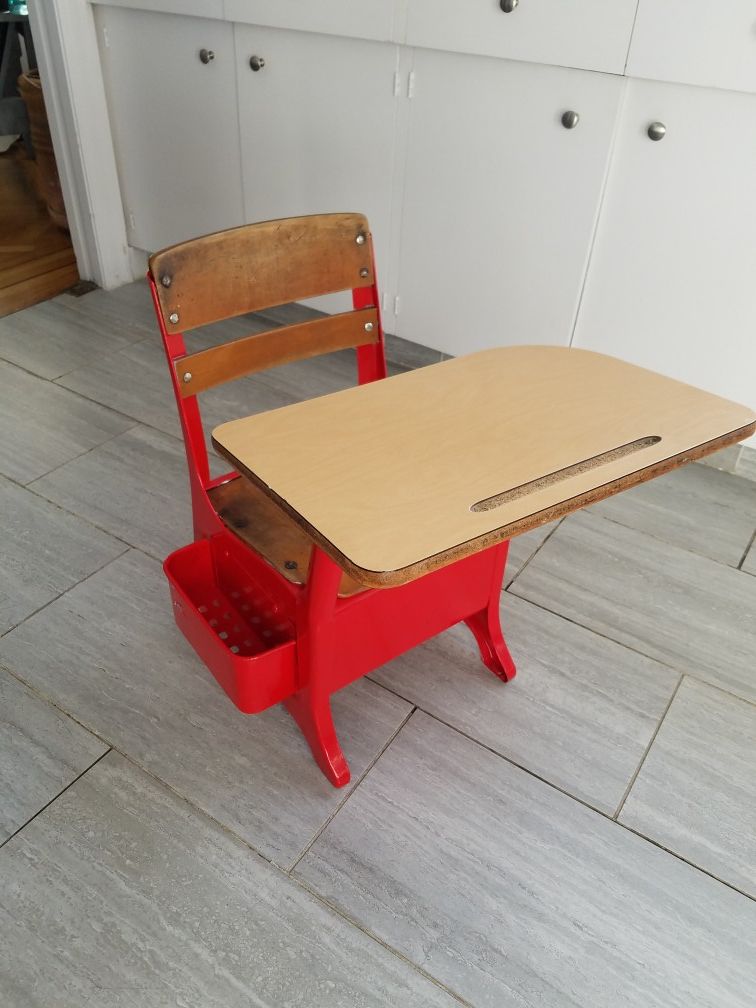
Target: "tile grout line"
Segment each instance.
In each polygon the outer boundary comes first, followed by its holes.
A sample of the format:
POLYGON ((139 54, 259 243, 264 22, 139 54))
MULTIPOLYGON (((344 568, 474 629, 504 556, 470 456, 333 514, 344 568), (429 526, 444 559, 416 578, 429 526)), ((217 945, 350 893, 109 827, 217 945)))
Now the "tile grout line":
POLYGON ((537 774, 533 771, 498 752, 452 725, 446 723, 434 715, 424 711, 428 715, 469 740, 474 744, 478 745, 536 779, 614 825, 636 836, 679 861, 687 864, 695 870, 750 900, 756 902, 756 897, 740 889, 732 883, 718 876, 674 851, 666 847, 651 837, 623 823, 585 801, 573 795, 537 774))
POLYGON ((66 792, 72 787, 86 774, 111 752, 112 748, 109 748, 103 753, 75 777, 69 783, 16 830, 2 842, 0 842, 0 849, 22 832, 25 828, 44 812, 66 792))
POLYGON ((45 378, 23 366, 15 363, 4 358, 0 357, 1 361, 6 364, 21 371, 27 375, 34 378, 38 381, 52 385, 59 389, 87 402, 92 402, 108 412, 127 419, 135 419, 131 416, 95 400, 91 400, 72 389, 70 389, 63 385, 59 385, 57 379, 45 378))
MULTIPOLYGON (((526 560, 522 567, 515 573, 511 580, 503 587, 502 591, 506 591, 524 571, 535 557, 551 538, 558 529, 565 518, 557 519, 554 527, 538 545, 530 556, 526 560)), ((506 578, 506 566, 505 568, 505 580, 506 578)))
MULTIPOLYGON (((575 795, 512 757, 501 752, 438 715, 418 704, 416 709, 440 724, 497 757, 560 794, 576 802, 585 808, 611 821, 615 821, 610 815, 586 800, 575 795)), ((387 690, 401 699, 407 699, 389 687, 383 686, 387 690)))
MULTIPOLYGON (((561 524, 575 515, 582 514, 589 514, 593 517, 638 534, 655 542, 660 542, 667 546, 716 565, 727 570, 739 570, 747 555, 748 548, 738 566, 732 564, 671 541, 663 537, 633 525, 627 524, 607 515, 591 510, 596 505, 587 505, 567 514, 558 520, 557 525, 537 548, 507 586, 507 591, 520 576, 535 557, 557 531, 561 524)), ((756 529, 748 544, 756 543, 756 529)), ((702 464, 698 460, 689 464, 694 465, 702 464)))
POLYGON ((4 662, 0 655, 0 671, 4 671, 33 694, 38 699, 49 705, 107 746, 114 751, 116 747, 97 731, 88 726, 75 715, 64 708, 53 698, 47 695, 35 685, 27 680, 4 662))
MULTIPOLYGON (((447 993, 465 1008, 474 1008, 473 1005, 420 966, 365 927, 304 882, 301 878, 293 876, 282 866, 264 854, 222 822, 194 803, 160 778, 113 745, 109 748, 1 844, 0 849, 17 835, 110 753, 114 752, 190 808, 192 812, 208 820, 255 856, 259 857, 282 877, 306 892, 320 904, 324 906, 347 924, 364 934, 434 985, 447 993)), ((414 712, 414 707, 379 755, 387 748, 414 712)), ((367 774, 367 769, 345 800, 351 796, 367 774)), ((107 744, 98 734, 85 729, 107 744)), ((378 757, 368 769, 372 769, 378 757)), ((344 801, 338 807, 343 807, 344 801)))
MULTIPOLYGON (((0 348, 0 362, 7 364, 24 372, 31 376, 77 394, 74 390, 58 384, 60 380, 77 371, 86 369, 96 363, 106 361, 128 348, 147 341, 153 334, 146 332, 137 339, 125 343, 119 348, 106 351, 100 351, 97 356, 88 361, 83 361, 69 369, 53 376, 47 376, 30 369, 27 365, 22 364, 3 355, 0 348)), ((1 323, 8 316, 0 316, 1 323)), ((107 410, 113 408, 106 405, 107 410)), ((97 334, 88 334, 94 337, 97 334)))
MULTIPOLYGON (((108 747, 108 752, 115 752, 128 762, 167 790, 199 814, 214 822, 219 828, 286 875, 293 870, 322 832, 321 828, 292 867, 287 869, 280 865, 235 831, 162 778, 156 773, 59 703, 56 699, 50 696, 28 681, 3 661, 0 654, 0 668, 26 688, 35 696, 58 711, 108 747)), ((416 709, 413 704, 412 708, 344 798, 339 804, 336 811, 340 810, 407 723, 416 709)), ((392 694, 392 691, 371 680, 371 684, 392 694)), ((333 812, 323 827, 329 823, 337 812, 333 812)))
MULTIPOLYGON (((41 500, 58 508, 67 514, 83 522, 117 542, 121 543, 128 549, 137 549, 142 552, 146 552, 144 548, 136 545, 98 524, 90 518, 75 511, 71 510, 52 498, 48 497, 39 490, 31 485, 23 487, 28 490, 41 500)), ((164 562, 160 558, 151 554, 147 554, 161 563, 164 562)), ((81 459, 84 455, 76 457, 81 459)))
MULTIPOLYGON (((153 425, 130 414, 114 410, 118 414, 126 419, 133 421, 133 426, 141 425, 157 431, 178 441, 184 440, 180 435, 171 434, 153 425)), ((74 389, 71 389, 64 385, 60 385, 56 382, 50 382, 57 387, 69 392, 82 401, 106 409, 110 409, 102 403, 102 402, 74 389)), ((125 431, 120 433, 127 433, 125 431)))
MULTIPOLYGON (((128 548, 138 548, 126 540, 101 526, 87 517, 71 510, 53 499, 46 496, 31 484, 24 484, 18 483, 14 480, 10 480, 18 487, 31 493, 37 498, 49 504, 64 514, 74 518, 97 530, 117 542, 122 544, 128 548)), ((81 458, 90 452, 86 452, 75 458, 81 458)), ((45 477, 38 477, 39 480, 45 477)), ((53 472, 57 470, 50 470, 53 472)))
POLYGON ((151 338, 151 334, 146 334, 138 339, 125 344, 116 350, 104 354, 96 358, 89 362, 83 363, 67 370, 56 376, 47 380, 59 387, 66 389, 78 395, 81 394, 61 383, 62 379, 72 375, 81 370, 85 370, 95 365, 108 361, 110 358, 122 353, 125 350, 139 345, 151 338))
MULTIPOLYGON (((166 557, 152 553, 145 547, 132 543, 93 521, 92 519, 69 509, 53 499, 46 496, 30 484, 26 485, 18 482, 13 478, 0 474, 0 478, 8 480, 20 489, 27 490, 39 499, 48 503, 64 513, 86 524, 124 546, 123 550, 104 564, 94 570, 33 612, 24 617, 21 621, 0 634, 1 638, 19 626, 32 616, 40 612, 53 602, 59 599, 73 588, 82 584, 91 577, 103 570, 107 565, 130 551, 137 551, 149 559, 161 565, 166 557)), ((191 535, 191 529, 187 529, 187 536, 191 535)))
MULTIPOLYGON (((335 817, 349 801, 378 761, 384 754, 399 734, 407 724, 417 708, 415 705, 410 705, 411 709, 391 735, 385 744, 370 762, 353 786, 305 846, 301 853, 287 870, 286 874, 291 875, 303 859, 308 853, 335 817)), ((370 680, 373 685, 383 688, 380 684, 374 683, 370 680)))
MULTIPOLYGON (((17 367, 30 375, 42 381, 46 381, 76 396, 83 401, 102 407, 134 421, 134 425, 141 425, 183 443, 183 438, 181 434, 171 433, 147 421, 115 409, 88 395, 78 390, 72 389, 60 383, 61 379, 75 373, 80 370, 86 370, 87 364, 75 368, 53 379, 43 377, 11 361, 6 361, 12 366, 17 367)), ((125 351, 133 347, 144 343, 153 338, 155 334, 147 333, 141 338, 129 343, 113 352, 108 356, 126 355, 125 351)), ((267 384, 261 375, 260 380, 265 384, 267 389, 277 390, 275 384, 267 384)), ((391 362, 387 357, 387 363, 397 364, 396 360, 391 362)), ((271 320, 265 319, 266 324, 271 320)), ((281 327, 286 323, 280 323, 281 327)), ((165 386, 169 392, 169 386, 165 386)), ((107 359, 106 356, 100 359, 107 359)), ((405 366, 400 364, 397 366, 405 366)))
POLYGON ((640 649, 580 622, 541 603, 521 595, 507 587, 505 593, 569 623, 604 640, 608 641, 631 652, 656 663, 680 675, 684 675, 693 680, 716 689, 729 696, 752 706, 756 706, 756 698, 750 698, 734 692, 719 684, 711 682, 692 672, 681 670, 664 659, 640 650, 640 649))
POLYGON ((617 822, 632 789, 655 742, 661 728, 685 678, 685 674, 681 673, 675 687, 662 715, 630 780, 614 813, 611 818, 617 822))
POLYGON ((587 626, 573 618, 548 607, 544 604, 518 594, 512 583, 504 592, 521 601, 534 606, 539 609, 567 622, 572 625, 593 634, 602 639, 608 641, 644 658, 650 658, 667 668, 679 673, 678 669, 662 660, 653 657, 626 643, 619 641, 605 633, 587 626))
MULTIPOLYGON (((79 453, 55 466, 51 469, 39 475, 34 477, 27 483, 22 485, 27 489, 32 489, 32 484, 49 476, 57 472, 69 464, 85 457, 104 445, 129 432, 139 425, 139 421, 134 421, 131 426, 125 429, 105 438, 97 444, 79 453)), ((123 414, 124 418, 128 420, 134 419, 123 414)))
POLYGON ((4 479, 18 487, 22 489, 27 489, 27 484, 23 483, 16 478, 5 473, 0 472, 0 478, 4 479))
MULTIPOLYGON (((485 743, 419 705, 415 705, 417 710, 476 745, 555 791, 616 826, 639 837, 654 847, 687 864, 695 870, 743 896, 756 902, 756 898, 733 884, 691 861, 645 834, 617 820, 613 816, 570 792, 510 757, 494 749, 485 743)), ((381 686, 401 699, 407 699, 388 687, 381 686)), ((681 678, 691 678, 682 674, 681 678)))
MULTIPOLYGON (((620 828, 635 835, 721 884, 750 899, 756 900, 749 894, 664 846, 650 837, 630 827, 543 777, 527 767, 506 756, 417 704, 413 704, 413 709, 393 735, 380 754, 363 774, 338 808, 341 809, 377 762, 407 723, 415 712, 419 711, 481 748, 544 784, 553 790, 620 828)), ((297 865, 287 870, 211 814, 109 740, 25 679, 6 664, 0 661, 0 667, 34 694, 92 735, 149 777, 165 788, 195 811, 213 822, 221 829, 266 862, 294 881, 298 881, 297 877, 289 874, 297 865)), ((366 676, 371 683, 409 703, 400 693, 366 676)))
POLYGON ((729 882, 667 847, 647 835, 636 829, 618 821, 612 820, 623 829, 642 840, 647 842, 659 850, 669 855, 697 871, 752 902, 756 904, 756 895, 748 892, 729 882))
MULTIPOLYGON (((82 401, 99 407, 124 419, 133 421, 132 426, 104 440, 101 444, 104 444, 125 433, 137 426, 141 425, 182 443, 184 438, 179 434, 171 434, 152 424, 139 418, 109 406, 79 391, 59 383, 60 379, 81 370, 85 370, 87 365, 75 368, 54 379, 43 377, 14 362, 1 358, 6 363, 20 370, 39 381, 48 383, 65 392, 69 393, 82 401)), ((126 346, 130 347, 145 342, 151 338, 149 335, 126 346)), ((85 455, 100 445, 96 445, 68 461, 72 461, 85 455)), ((68 463, 63 463, 49 472, 55 471, 68 463)), ((40 479, 50 474, 45 473, 33 479, 40 479)), ((113 356, 123 351, 113 351, 113 356)), ((29 484, 19 484, 25 486, 29 484)))
MULTIPOLYGON (((291 883, 306 892, 320 904, 324 906, 347 924, 365 935, 433 984, 446 992, 466 1008, 475 1008, 429 973, 348 915, 298 878, 291 876, 290 872, 264 854, 222 822, 194 803, 160 778, 114 746, 110 747, 81 772, 48 802, 0 844, 0 849, 12 840, 109 754, 115 752, 191 809, 193 813, 208 820, 255 856, 259 857, 272 869, 291 883)), ((401 723, 400 730, 412 714, 401 723)), ((355 785, 345 801, 352 795, 355 785)), ((364 779, 364 773, 358 783, 364 779)))
MULTIPOLYGON (((125 543, 125 548, 115 556, 111 557, 98 567, 45 603, 37 609, 23 617, 19 622, 0 633, 0 641, 53 604, 89 579, 102 571, 112 563, 124 556, 132 547, 125 543)), ((27 685, 22 678, 2 663, 2 657, 0 653, 0 667, 5 668, 21 682, 27 685)))
MULTIPOLYGON (((756 543, 756 530, 755 528, 753 535, 752 535, 737 567, 738 570, 743 571, 743 565, 748 557, 749 553, 756 543)), ((748 573, 747 571, 744 573, 748 573)))
MULTIPOLYGON (((80 776, 111 752, 115 752, 129 763, 172 794, 196 813, 212 822, 221 830, 290 880, 311 893, 350 923, 403 959, 425 975, 421 968, 375 936, 367 929, 354 922, 344 913, 302 882, 301 877, 290 874, 296 865, 290 869, 286 869, 234 831, 231 827, 219 820, 192 800, 103 736, 27 681, 6 665, 2 663, 1 667, 31 691, 35 695, 49 704, 109 748, 90 766, 80 776)), ((756 902, 756 898, 727 881, 717 876, 646 835, 622 823, 537 774, 533 771, 498 752, 489 746, 417 705, 413 705, 413 709, 394 733, 382 751, 360 778, 345 800, 339 805, 339 810, 343 808, 347 801, 366 778, 368 773, 372 769, 416 711, 420 711, 479 747, 544 784, 550 788, 625 831, 630 833, 720 884, 746 898, 756 902)), ((387 687, 370 680, 373 684, 402 699, 407 699, 387 687)), ((76 783, 77 777, 64 790, 76 783)), ((333 819, 331 814, 329 821, 333 819)))
MULTIPOLYGON (((53 698, 44 693, 0 660, 0 668, 25 687, 35 696, 55 709, 105 745, 108 749, 96 762, 109 752, 113 752, 120 756, 139 771, 164 788, 198 814, 213 822, 216 826, 270 865, 288 877, 293 868, 287 869, 274 860, 226 824, 162 778, 155 772, 64 707, 53 698)), ((408 721, 415 708, 407 715, 386 744, 353 786, 338 807, 340 809, 355 790, 408 721)), ((332 819, 334 815, 329 815, 328 822, 332 819)))
MULTIPOLYGON (((340 805, 339 810, 364 781, 367 775, 417 710, 499 758, 592 812, 613 823, 618 827, 637 836, 673 857, 689 865, 696 870, 749 899, 755 899, 749 894, 664 846, 650 837, 628 826, 538 774, 524 765, 501 753, 417 704, 413 703, 394 690, 366 676, 371 683, 413 705, 413 710, 407 716, 378 756, 372 762, 340 805)), ((58 703, 55 699, 43 693, 6 664, 0 662, 0 667, 36 695, 99 740, 169 791, 200 814, 214 822, 218 827, 287 876, 291 873, 307 851, 303 852, 293 867, 287 870, 278 864, 233 830, 154 773, 58 703)), ((738 700, 743 699, 716 687, 721 692, 738 700)), ((692 676, 681 673, 681 680, 692 676)), ((316 836, 309 847, 316 841, 316 836)))
MULTIPOLYGON (((125 433, 137 426, 141 426, 177 442, 183 446, 184 442, 182 433, 172 433, 148 421, 123 412, 113 410, 118 414, 134 422, 131 427, 120 433, 125 433)), ((56 381, 51 383, 62 389, 70 392, 83 401, 106 409, 110 409, 99 400, 64 385, 59 385, 56 381)), ((267 391, 281 392, 281 387, 274 384, 265 382, 264 378, 260 377, 259 380, 264 384, 267 391)), ((81 369, 76 369, 69 374, 72 374, 81 369)), ((167 393, 172 395, 169 388, 167 393)), ((241 381, 246 380, 242 377, 241 381)), ((249 378, 254 376, 245 376, 249 378)), ((47 379, 39 379, 47 381, 47 379)))
MULTIPOLYGON (((147 428, 183 444, 182 438, 176 435, 168 433, 136 417, 111 408, 99 401, 84 395, 77 391, 58 384, 58 379, 44 378, 13 362, 8 361, 12 366, 17 367, 31 376, 65 390, 84 401, 103 408, 133 422, 131 426, 108 437, 97 444, 65 461, 26 483, 21 482, 12 477, 1 474, 2 476, 23 489, 27 490, 39 498, 56 507, 65 513, 73 516, 131 549, 138 549, 152 559, 162 562, 159 558, 101 526, 87 517, 62 505, 58 502, 42 493, 34 484, 59 471, 70 463, 80 460, 121 436, 126 434, 140 426, 147 428)), ((126 345, 132 346, 151 338, 149 333, 142 338, 126 345)), ((73 373, 81 368, 74 368, 71 372, 67 372, 57 378, 73 373)), ((103 568, 101 567, 86 576, 89 577, 103 568)), ((25 617, 17 626, 21 625, 29 617, 25 617)), ((111 355, 121 353, 122 348, 111 355)), ((121 556, 128 550, 124 550, 117 556, 121 556)), ((83 578, 77 585, 82 583, 87 578, 83 578)), ((46 607, 47 603, 34 613, 46 607)), ((7 633, 16 627, 10 627, 7 633)), ((60 598, 65 592, 55 598, 60 598)))
MULTIPOLYGON (((629 524, 609 515, 596 511, 590 510, 597 505, 590 505, 580 509, 572 514, 581 512, 591 514, 594 518, 598 518, 628 530, 639 534, 647 538, 700 558, 724 568, 736 571, 740 567, 727 562, 678 543, 673 542, 653 532, 648 531, 635 525, 629 524)), ((756 535, 756 530, 750 539, 751 543, 756 535)), ((703 464, 698 460, 690 464, 703 464)), ((565 518, 571 516, 566 514, 565 518)))
MULTIPOLYGON (((50 476, 64 468, 69 464, 82 459, 109 443, 141 426, 183 444, 182 437, 167 432, 132 415, 113 410, 97 400, 93 399, 65 386, 58 386, 70 392, 84 401, 111 411, 133 422, 131 426, 106 438, 101 442, 63 462, 28 482, 24 483, 1 472, 0 475, 23 489, 27 490, 39 498, 56 507, 65 513, 73 516, 101 532, 124 544, 128 548, 139 550, 149 557, 162 563, 161 559, 138 546, 124 539, 85 516, 62 505, 57 501, 43 494, 34 484, 50 476)), ((42 381, 57 385, 57 380, 43 378, 31 372, 26 372, 42 381)), ((148 337, 135 342, 145 342, 148 337)))
MULTIPOLYGON (((152 561, 158 563, 162 567, 163 563, 165 562, 166 556, 160 556, 150 552, 147 548, 143 546, 131 545, 131 549, 140 553, 152 561)), ((192 529, 189 529, 187 533, 187 544, 194 542, 192 529)), ((174 547, 178 549, 182 547, 174 547)))
POLYGON ((732 692, 720 684, 714 683, 701 678, 694 673, 686 672, 682 672, 683 676, 696 684, 716 691, 731 700, 739 702, 754 707, 756 706, 756 699, 751 699, 732 692))
POLYGON ((350 925, 381 946, 420 975, 447 994, 465 1008, 475 1008, 474 1004, 470 1002, 396 948, 384 940, 376 933, 352 917, 343 909, 313 888, 299 877, 290 877, 294 883, 324 906, 350 925))
MULTIPOLYGON (((126 420, 132 421, 131 426, 108 437, 90 448, 85 450, 25 483, 4 473, 0 473, 5 478, 26 489, 31 489, 31 484, 56 472, 70 463, 80 459, 113 440, 141 425, 165 434, 165 432, 146 423, 133 416, 114 409, 99 401, 86 396, 74 390, 58 384, 57 379, 44 378, 12 362, 4 361, 42 382, 50 384, 73 395, 82 401, 97 406, 126 420)), ((180 442, 181 438, 174 435, 166 435, 180 442)))
MULTIPOLYGON (((115 753, 151 780, 174 796, 177 800, 186 805, 196 814, 207 819, 222 831, 262 860, 286 876, 286 870, 227 825, 161 778, 154 772, 92 728, 47 696, 36 689, 5 666, 1 666, 39 698, 48 703, 88 733, 96 738, 109 748, 95 762, 99 761, 110 753, 115 753)), ((73 786, 77 778, 66 787, 73 786)))

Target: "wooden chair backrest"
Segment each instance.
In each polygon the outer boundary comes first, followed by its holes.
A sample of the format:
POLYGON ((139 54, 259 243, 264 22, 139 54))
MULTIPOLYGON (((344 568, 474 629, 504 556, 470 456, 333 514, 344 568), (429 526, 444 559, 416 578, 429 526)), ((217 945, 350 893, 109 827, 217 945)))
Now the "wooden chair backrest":
POLYGON ((366 217, 352 212, 268 221, 228 230, 175 245, 152 255, 149 268, 164 332, 168 336, 221 320, 299 300, 350 289, 354 292, 356 310, 259 333, 173 360, 180 397, 184 399, 221 383, 288 362, 350 347, 365 346, 381 342, 380 323, 376 301, 372 241, 366 217))

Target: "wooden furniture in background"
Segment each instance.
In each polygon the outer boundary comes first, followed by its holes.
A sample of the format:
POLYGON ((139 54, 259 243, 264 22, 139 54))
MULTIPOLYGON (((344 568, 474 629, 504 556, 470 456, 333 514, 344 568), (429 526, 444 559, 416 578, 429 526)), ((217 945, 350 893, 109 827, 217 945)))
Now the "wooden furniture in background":
POLYGON ((20 75, 18 83, 19 91, 26 105, 30 124, 31 140, 34 150, 40 194, 44 201, 51 219, 57 226, 67 231, 68 225, 64 201, 53 148, 40 76, 36 69, 20 75))
POLYGON ((58 294, 76 284, 80 280, 69 234, 53 223, 36 193, 34 177, 36 166, 27 156, 22 144, 18 141, 9 151, 0 156, 0 316, 9 314, 58 294))

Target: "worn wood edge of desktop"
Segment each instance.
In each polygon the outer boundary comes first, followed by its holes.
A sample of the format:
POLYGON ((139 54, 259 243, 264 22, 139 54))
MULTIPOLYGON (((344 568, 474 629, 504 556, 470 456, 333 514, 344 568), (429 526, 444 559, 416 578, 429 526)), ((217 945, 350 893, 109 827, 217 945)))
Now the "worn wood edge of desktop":
POLYGON ((212 437, 212 444, 216 451, 230 462, 235 469, 259 487, 305 530, 315 544, 322 548, 346 573, 359 583, 371 588, 387 588, 400 586, 480 551, 564 517, 578 510, 650 480, 743 440, 756 432, 756 421, 750 424, 614 480, 509 524, 505 525, 408 566, 390 571, 372 571, 357 566, 257 476, 229 453, 212 437))

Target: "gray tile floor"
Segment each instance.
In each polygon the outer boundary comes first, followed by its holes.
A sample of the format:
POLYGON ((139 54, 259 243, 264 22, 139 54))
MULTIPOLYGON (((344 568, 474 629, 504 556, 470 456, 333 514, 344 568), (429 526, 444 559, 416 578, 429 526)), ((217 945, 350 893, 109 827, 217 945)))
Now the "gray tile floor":
MULTIPOLYGON (((756 960, 756 484, 697 464, 513 542, 501 612, 519 676, 505 686, 484 670, 465 628, 452 629, 338 694, 334 716, 354 777, 349 789, 335 792, 316 769, 296 728, 281 709, 246 719, 229 702, 175 629, 159 559, 191 537, 182 447, 146 289, 140 282, 115 292, 62 297, 0 320, 0 503, 0 1003, 5 1008, 167 1008, 171 1006, 390 1006, 732 1008, 754 1004, 756 960)), ((352 381, 351 357, 341 354, 237 382, 208 397, 207 423, 344 387, 352 381)), ((192 337, 192 347, 266 324, 254 319, 192 337)))

